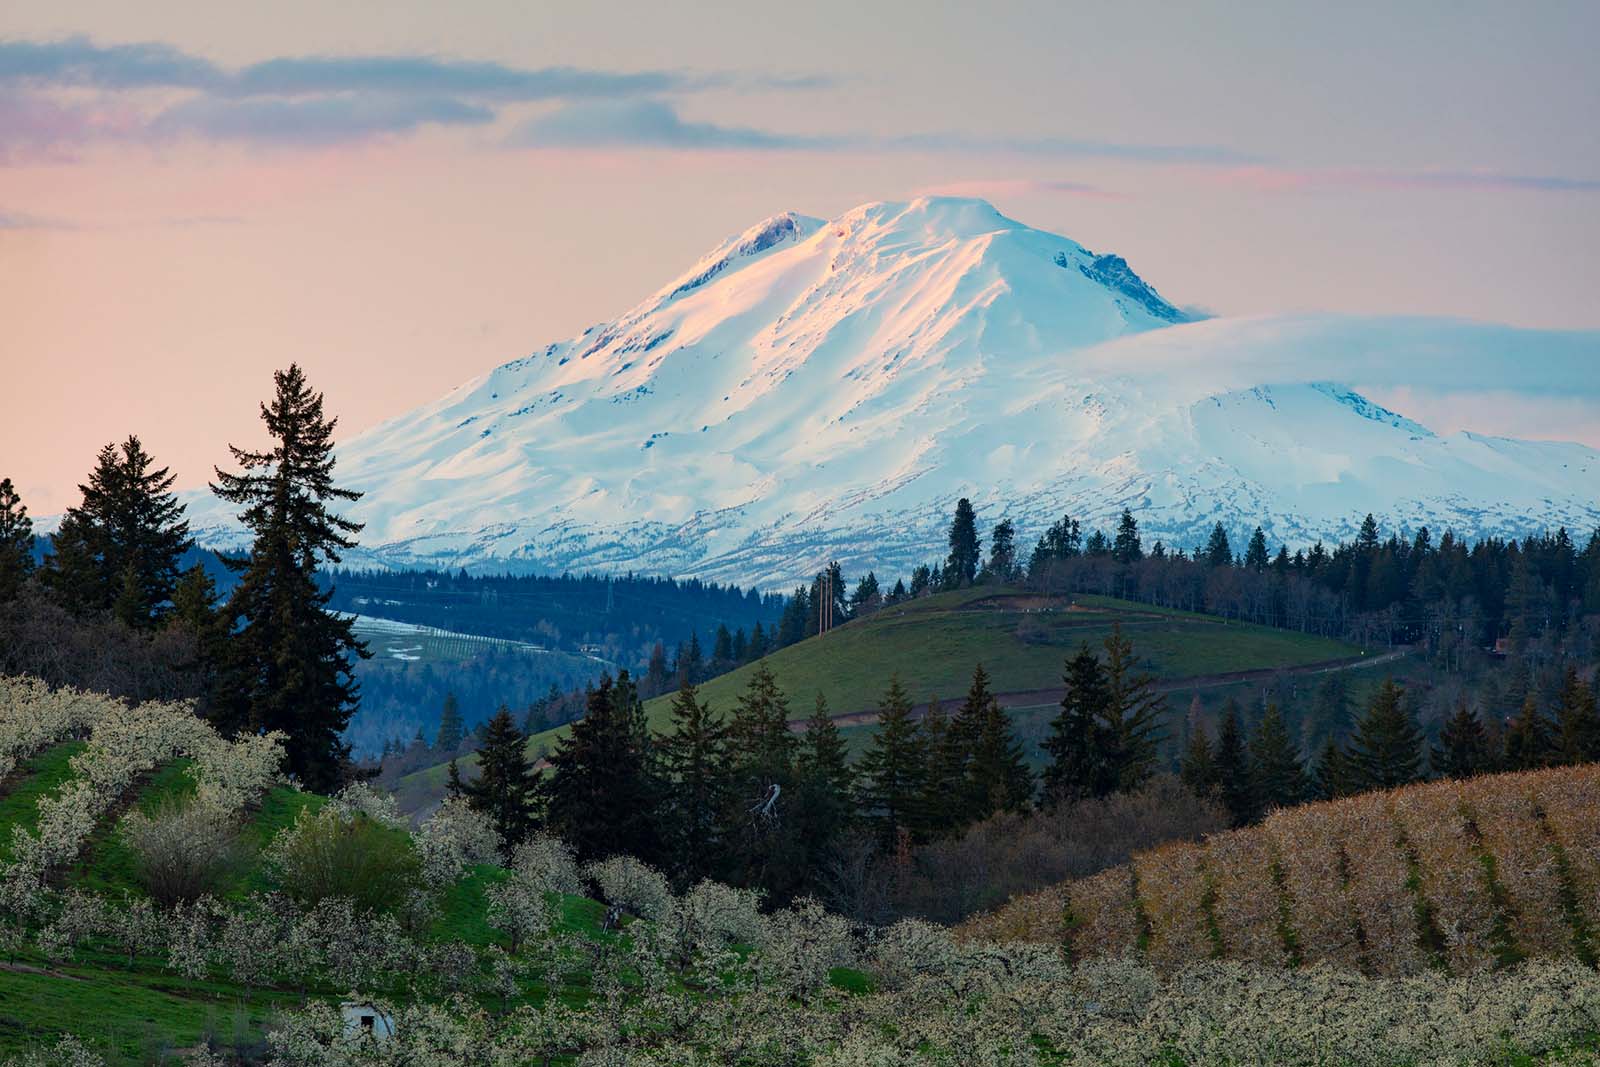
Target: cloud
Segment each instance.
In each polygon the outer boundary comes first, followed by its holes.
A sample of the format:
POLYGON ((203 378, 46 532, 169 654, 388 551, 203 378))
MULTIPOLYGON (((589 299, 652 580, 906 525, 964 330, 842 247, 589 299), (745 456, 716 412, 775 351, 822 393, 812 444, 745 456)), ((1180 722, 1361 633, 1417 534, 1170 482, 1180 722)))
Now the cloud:
POLYGON ((1059 179, 1008 178, 959 180, 927 186, 915 190, 916 195, 922 195, 989 198, 993 197, 1049 194, 1100 199, 1123 199, 1122 195, 1090 184, 1059 179))
POLYGON ((773 133, 751 128, 684 121, 671 105, 659 99, 574 103, 525 122, 512 133, 507 143, 518 146, 541 147, 576 147, 623 146, 693 150, 753 149, 760 150, 820 149, 838 147, 832 140, 773 133))
POLYGON ((54 87, 86 87, 106 89, 125 89, 159 87, 202 87, 214 84, 224 76, 212 63, 164 44, 146 43, 99 46, 81 35, 51 42, 0 40, 0 84, 15 83, 54 87))
POLYGON ((509 139, 511 145, 531 147, 624 147, 711 150, 737 149, 952 154, 1024 154, 1061 157, 1106 158, 1151 162, 1238 162, 1252 158, 1227 148, 1212 146, 1175 146, 1127 144, 1060 138, 994 138, 955 134, 918 134, 890 137, 857 134, 803 135, 754 128, 685 121, 671 103, 656 98, 619 101, 583 101, 571 103, 522 124, 509 139))
POLYGON ((77 147, 92 141, 125 137, 140 128, 143 120, 139 112, 112 101, 80 102, 57 101, 34 92, 0 92, 0 163, 37 159, 68 159, 77 147))
POLYGON ((1600 180, 1562 176, 1518 174, 1483 170, 1432 170, 1410 171, 1371 169, 1301 169, 1282 167, 1255 166, 1224 170, 1214 177, 1225 184, 1242 185, 1268 192, 1351 190, 1534 192, 1600 192, 1600 180))
POLYGON ((493 121, 497 114, 491 109, 449 98, 398 99, 380 95, 342 95, 304 99, 256 99, 234 100, 199 97, 170 107, 151 120, 147 133, 156 138, 193 136, 218 141, 242 141, 291 146, 318 146, 361 141, 382 136, 409 133, 424 125, 482 125, 493 121))
POLYGON ((400 95, 448 95, 504 101, 524 101, 625 96, 692 88, 696 83, 685 75, 660 71, 610 72, 563 67, 536 69, 513 68, 498 63, 457 61, 414 55, 387 56, 297 57, 276 58, 241 69, 222 89, 236 95, 296 95, 344 92, 390 93, 400 95))
POLYGON ((80 227, 67 220, 18 212, 11 212, 0 208, 0 231, 74 230, 80 227))
POLYGON ((499 102, 598 99, 732 87, 790 91, 812 90, 833 83, 818 75, 745 75, 730 73, 695 74, 657 70, 622 72, 565 67, 525 68, 492 62, 460 60, 420 54, 283 56, 231 70, 159 42, 99 46, 87 37, 77 36, 54 41, 0 40, 0 83, 43 88, 93 88, 109 90, 156 88, 199 90, 224 96, 297 96, 342 93, 374 93, 430 97, 451 96, 499 102))

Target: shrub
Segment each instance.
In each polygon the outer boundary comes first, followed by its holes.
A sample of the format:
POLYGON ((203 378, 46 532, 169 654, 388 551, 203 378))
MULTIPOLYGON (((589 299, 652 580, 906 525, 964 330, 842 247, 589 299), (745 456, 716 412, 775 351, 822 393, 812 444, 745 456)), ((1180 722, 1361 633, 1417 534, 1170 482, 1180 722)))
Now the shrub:
POLYGON ((575 895, 583 893, 583 884, 572 848, 558 837, 544 833, 537 833, 515 847, 511 859, 511 867, 514 872, 540 887, 541 891, 575 895))
POLYGON ((599 886, 606 902, 640 918, 655 920, 665 915, 673 900, 671 889, 665 877, 655 869, 630 856, 618 856, 588 866, 583 873, 599 886))
POLYGON ((954 925, 978 912, 998 907, 1010 899, 1073 879, 1084 878, 1126 861, 1135 853, 1171 841, 1193 841, 1227 826, 1227 815, 1215 801, 1198 799, 1170 775, 1154 778, 1137 792, 1061 805, 1054 809, 1023 814, 1003 813, 977 824, 960 837, 933 842, 914 849, 909 869, 884 856, 862 873, 869 884, 857 887, 849 899, 834 891, 829 902, 858 922, 887 923, 903 916, 954 925))
POLYGON ((213 806, 169 797, 148 814, 135 809, 122 820, 122 836, 135 855, 139 881, 152 898, 165 905, 196 900, 203 895, 220 893, 233 878, 240 858, 236 836, 227 818, 213 806))
POLYGON ((381 825, 359 814, 346 819, 336 808, 326 807, 318 812, 302 811, 293 826, 278 836, 267 857, 283 890, 301 905, 310 906, 331 898, 347 898, 360 909, 378 912, 391 911, 404 902, 418 877, 420 862, 406 834, 381 825))

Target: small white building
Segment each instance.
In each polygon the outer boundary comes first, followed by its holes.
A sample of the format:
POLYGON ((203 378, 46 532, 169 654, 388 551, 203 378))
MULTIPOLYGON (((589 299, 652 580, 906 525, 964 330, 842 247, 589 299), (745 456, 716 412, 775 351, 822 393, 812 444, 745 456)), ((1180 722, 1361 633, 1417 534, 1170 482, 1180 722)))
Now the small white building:
POLYGON ((347 1037, 359 1034, 369 1034, 376 1039, 385 1040, 393 1036, 395 1029, 393 1017, 373 1005, 353 1002, 343 1002, 340 1007, 344 1026, 344 1032, 347 1037))

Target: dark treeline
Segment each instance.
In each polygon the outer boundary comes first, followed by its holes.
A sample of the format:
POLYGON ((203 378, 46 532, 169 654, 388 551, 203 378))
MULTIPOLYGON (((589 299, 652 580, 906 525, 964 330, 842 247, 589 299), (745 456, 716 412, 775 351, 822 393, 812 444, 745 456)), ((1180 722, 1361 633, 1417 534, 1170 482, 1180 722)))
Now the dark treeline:
MULTIPOLYGON (((709 708, 691 683, 682 684, 673 700, 669 728, 657 733, 646 725, 641 690, 626 671, 587 690, 584 714, 549 755, 549 773, 539 775, 509 708, 490 723, 479 754, 482 776, 463 783, 452 762, 452 784, 490 812, 504 812, 513 797, 521 833, 543 825, 565 837, 585 859, 626 853, 659 865, 684 885, 708 877, 762 889, 776 902, 804 892, 860 897, 864 878, 889 878, 881 863, 917 847, 951 839, 992 817, 1059 808, 1139 790, 1155 775, 1163 702, 1137 664, 1131 644, 1117 630, 1098 651, 1084 646, 1065 665, 1070 688, 1045 744, 1051 760, 1036 777, 981 664, 976 667, 965 699, 915 718, 910 695, 897 677, 888 678, 878 709, 878 727, 861 758, 852 761, 820 695, 802 724, 793 723, 790 700, 760 663, 732 708, 709 708)), ((447 709, 441 746, 459 740, 459 717, 447 709)))
POLYGON ((382 572, 333 570, 322 577, 333 594, 329 605, 338 610, 568 650, 587 648, 615 663, 643 665, 655 643, 672 648, 694 636, 709 642, 719 625, 749 631, 759 624, 770 630, 782 613, 783 597, 695 579, 652 578, 632 574, 610 577, 594 575, 526 576, 414 571, 382 572))
POLYGON ((776 649, 818 633, 825 590, 831 590, 834 624, 907 600, 983 583, 1013 585, 1048 594, 1093 593, 1343 639, 1362 645, 1416 645, 1442 670, 1462 672, 1479 653, 1528 657, 1535 665, 1594 659, 1600 632, 1600 529, 1579 544, 1565 528, 1517 539, 1490 538, 1472 542, 1423 527, 1410 537, 1383 534, 1370 514, 1353 542, 1295 548, 1270 545, 1259 527, 1238 552, 1219 522, 1205 545, 1189 550, 1143 541, 1136 516, 1125 510, 1114 534, 1085 530, 1069 515, 1050 525, 1025 552, 1010 518, 994 524, 984 543, 972 504, 962 498, 951 523, 948 556, 886 586, 872 571, 852 581, 835 562, 789 596, 772 642, 776 649))
POLYGON ((1044 743, 1045 765, 1035 774, 981 664, 964 699, 917 716, 898 676, 886 679, 874 735, 854 760, 819 695, 803 723, 791 722, 791 701, 761 664, 731 709, 709 708, 692 684, 679 688, 664 732, 647 727, 639 688, 626 672, 587 690, 585 714, 549 756, 548 772, 538 773, 509 710, 490 723, 480 755, 484 773, 463 783, 452 763, 451 784, 519 835, 543 827, 562 835, 585 859, 630 854, 661 867, 682 885, 708 877, 763 890, 774 903, 814 892, 848 913, 876 921, 910 913, 951 922, 1002 898, 1124 859, 1132 849, 1258 820, 1273 809, 1423 780, 1600 760, 1600 711, 1593 688, 1569 669, 1556 713, 1546 716, 1530 700, 1523 714, 1502 729, 1462 705, 1430 746, 1405 687, 1386 679, 1358 712, 1334 675, 1318 694, 1332 731, 1309 766, 1275 705, 1267 705, 1251 728, 1231 703, 1214 735, 1201 724, 1188 727, 1179 788, 1164 774, 1158 754, 1168 710, 1126 637, 1117 629, 1097 648, 1082 646, 1063 663, 1064 695, 1044 743))

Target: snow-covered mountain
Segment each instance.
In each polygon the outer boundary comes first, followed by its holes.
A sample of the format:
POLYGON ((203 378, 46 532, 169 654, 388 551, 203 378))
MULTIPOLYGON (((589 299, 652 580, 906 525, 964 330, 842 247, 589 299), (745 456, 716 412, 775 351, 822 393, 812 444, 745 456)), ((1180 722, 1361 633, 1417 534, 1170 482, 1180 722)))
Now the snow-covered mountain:
MULTIPOLYGON (((1391 528, 1428 522, 1472 535, 1600 524, 1600 453, 1582 445, 1439 433, 1368 400, 1356 387, 1501 389, 1528 395, 1596 387, 1600 334, 1549 333, 1450 321, 1306 316, 1196 321, 1160 296, 1121 258, 1012 221, 979 200, 931 198, 863 206, 831 221, 785 213, 733 237, 624 316, 498 368, 341 446, 339 480, 367 494, 350 513, 368 525, 362 539, 367 562, 491 570, 639 570, 785 587, 835 557, 849 570, 895 574, 938 556, 954 500, 970 495, 985 525, 1009 514, 1026 542, 1064 512, 1108 528, 1125 504, 1138 514, 1147 539, 1192 547, 1220 520, 1238 534, 1262 524, 1273 543, 1349 536, 1368 510, 1391 528)), ((214 543, 233 541, 226 514, 213 500, 191 500, 193 525, 214 543)))

